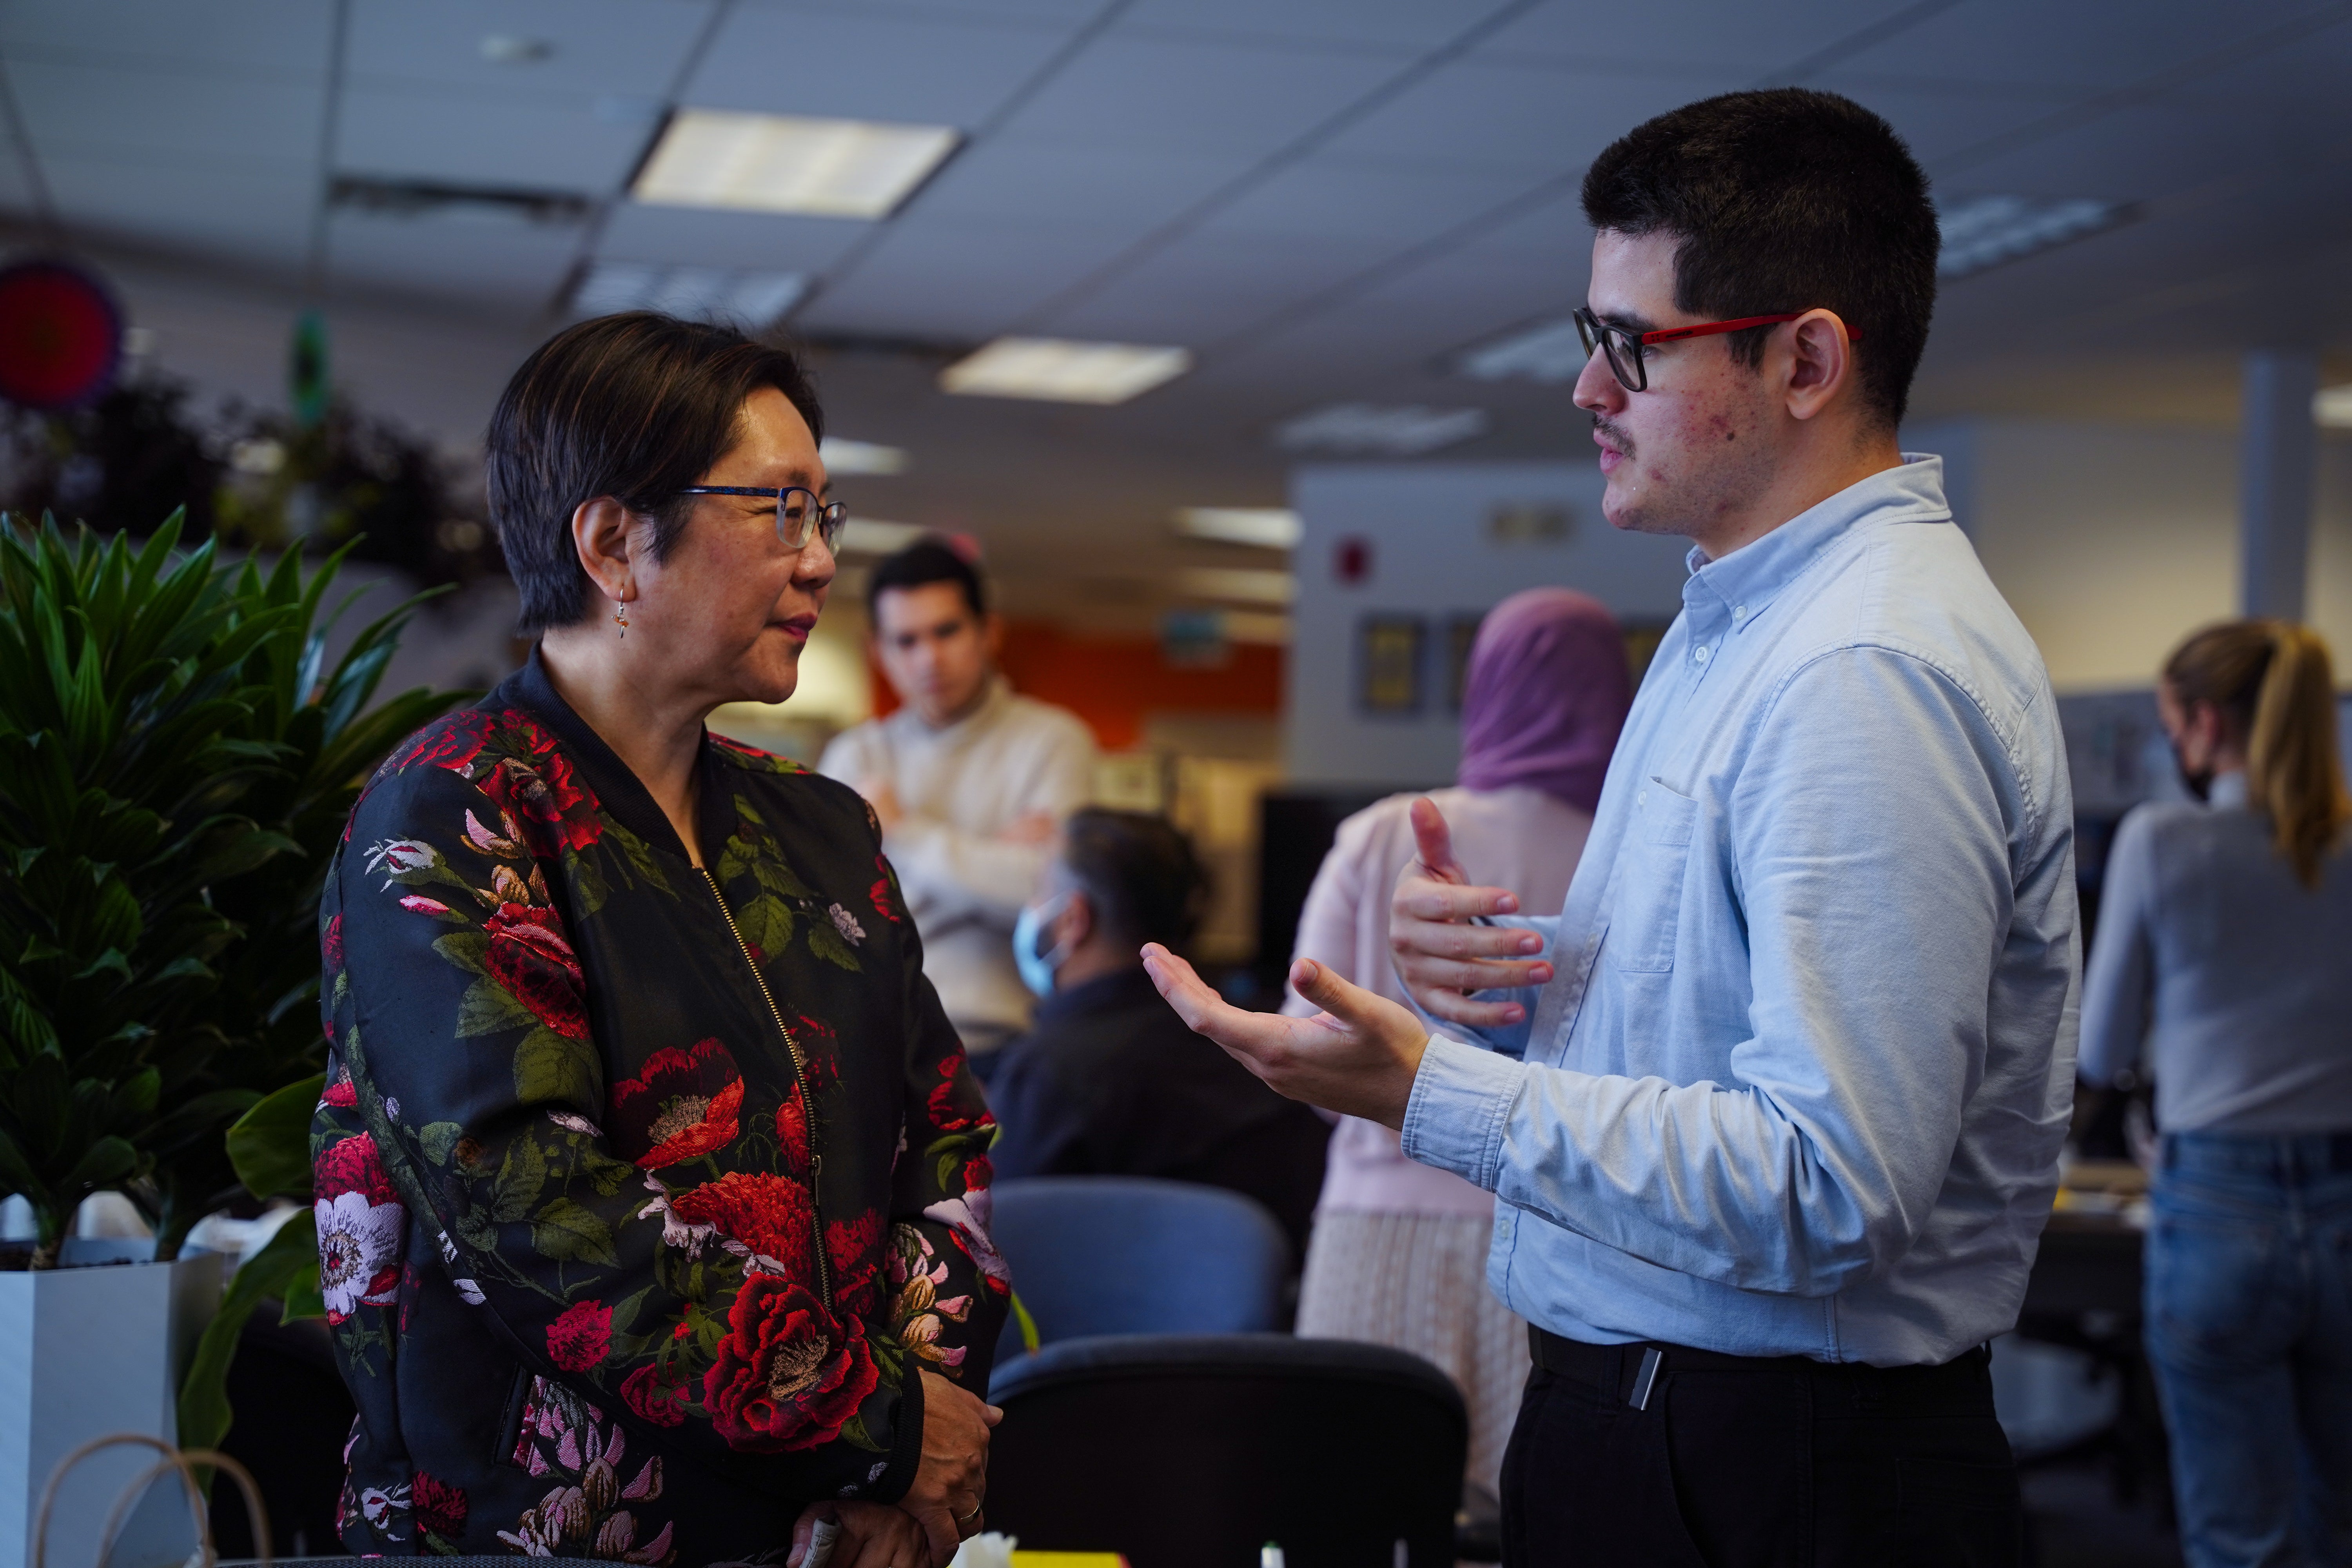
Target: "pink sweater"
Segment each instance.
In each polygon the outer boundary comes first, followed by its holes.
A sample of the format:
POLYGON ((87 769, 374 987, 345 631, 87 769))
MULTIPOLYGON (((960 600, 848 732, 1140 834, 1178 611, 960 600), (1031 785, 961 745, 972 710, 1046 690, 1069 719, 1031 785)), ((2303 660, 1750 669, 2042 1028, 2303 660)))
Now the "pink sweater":
MULTIPOLYGON (((1402 794, 1380 802, 1343 822, 1304 904, 1295 953, 1327 964, 1345 977, 1393 1000, 1406 1001, 1388 944, 1391 890, 1416 853, 1407 811, 1413 795, 1402 794)), ((1517 786, 1485 793, 1453 787, 1430 794, 1451 827, 1456 856, 1474 882, 1509 889, 1528 913, 1558 912, 1591 826, 1591 816, 1539 789, 1517 786)), ((1331 1139, 1318 1211, 1489 1215, 1493 1197, 1453 1173, 1407 1161, 1395 1132, 1374 1122, 1342 1117, 1331 1139)), ((1284 1011, 1303 1016, 1315 1010, 1293 991, 1284 1011)))

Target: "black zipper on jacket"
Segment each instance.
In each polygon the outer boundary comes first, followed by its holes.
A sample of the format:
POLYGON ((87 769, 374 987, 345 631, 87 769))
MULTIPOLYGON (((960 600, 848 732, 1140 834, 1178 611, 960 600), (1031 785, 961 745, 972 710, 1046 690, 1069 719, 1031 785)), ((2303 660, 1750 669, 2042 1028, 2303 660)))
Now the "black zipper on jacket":
POLYGON ((822 1211, 822 1157, 815 1149, 817 1121, 813 1096, 807 1084, 802 1050, 783 1018, 716 880, 707 868, 697 868, 709 889, 766 1005, 770 1016, 785 1044, 803 1107, 803 1120, 810 1143, 812 1164, 811 1197, 814 1218, 814 1240, 822 1299, 829 1315, 834 1306, 822 1211))

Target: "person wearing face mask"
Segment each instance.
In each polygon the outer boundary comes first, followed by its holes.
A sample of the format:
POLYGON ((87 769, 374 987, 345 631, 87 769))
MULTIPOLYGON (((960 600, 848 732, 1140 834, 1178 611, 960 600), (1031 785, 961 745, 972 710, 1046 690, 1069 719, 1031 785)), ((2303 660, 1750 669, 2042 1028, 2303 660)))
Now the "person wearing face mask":
POLYGON ((2244 620, 2212 626, 2186 639, 2165 664, 2158 692, 2159 716, 2196 803, 2148 803, 2120 824, 2107 862, 2097 935, 2084 985, 2080 1074, 2103 1086, 2146 1056, 2154 1075, 2161 1142, 2145 1259, 2145 1333, 2167 1418, 2183 1552, 2191 1568, 2352 1561, 2352 865, 2330 656, 2316 634, 2282 620, 2244 620))
POLYGON ((1328 1128, 1312 1111, 1273 1092, 1213 1045, 1191 1032, 1161 1002, 1138 955, 1145 942, 1181 948, 1195 930, 1209 890, 1205 875, 1185 836, 1160 817, 1087 807, 1070 817, 1035 900, 1023 910, 1013 946, 1024 980, 1041 999, 1031 1031, 1005 1046, 989 1095, 1002 1130, 991 1154, 996 1176, 1105 1174, 1150 1176, 1223 1186, 1264 1203, 1302 1250, 1322 1176, 1328 1128))

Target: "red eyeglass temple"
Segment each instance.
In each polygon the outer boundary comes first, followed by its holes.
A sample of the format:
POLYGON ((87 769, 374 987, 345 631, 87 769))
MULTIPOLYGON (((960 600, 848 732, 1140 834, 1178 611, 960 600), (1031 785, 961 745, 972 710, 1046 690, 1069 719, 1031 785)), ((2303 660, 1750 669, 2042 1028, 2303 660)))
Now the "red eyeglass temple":
MULTIPOLYGON (((1711 335, 1796 320, 1807 313, 1802 311, 1751 317, 1651 331, 1641 334, 1638 340, 1643 346, 1706 335, 1711 335)), ((1849 327, 1846 334, 1850 342, 1859 342, 1861 332, 1849 327)))

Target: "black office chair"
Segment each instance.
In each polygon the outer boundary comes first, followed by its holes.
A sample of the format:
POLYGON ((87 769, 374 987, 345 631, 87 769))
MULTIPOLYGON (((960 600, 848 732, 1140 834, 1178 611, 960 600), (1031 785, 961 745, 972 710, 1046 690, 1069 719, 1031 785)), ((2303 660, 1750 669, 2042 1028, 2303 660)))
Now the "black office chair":
POLYGON ((1136 1568, 1198 1568, 1201 1563, 1247 1563, 1265 1542, 1282 1546, 1287 1568, 1388 1568, 1401 1542, 1410 1568, 1450 1568, 1467 1437, 1465 1405, 1450 1379, 1423 1359, 1389 1347, 1257 1332, 1250 1335, 1115 1336, 1059 1342, 999 1371, 989 1395, 1006 1413, 991 1441, 987 1526, 1018 1537, 1023 1550, 1118 1551, 1136 1568))
MULTIPOLYGON (((1149 1178, 1058 1176, 1004 1180, 992 1188, 992 1239, 1011 1267, 1013 1288, 1035 1321, 1042 1342, 1115 1333, 1199 1333, 1255 1331, 1283 1328, 1283 1294, 1290 1268, 1290 1247, 1277 1220, 1257 1202, 1235 1193, 1204 1185, 1149 1178)), ((1024 1352, 1016 1323, 1009 1318, 995 1353, 1001 1367, 1024 1352)))

